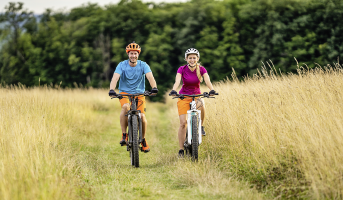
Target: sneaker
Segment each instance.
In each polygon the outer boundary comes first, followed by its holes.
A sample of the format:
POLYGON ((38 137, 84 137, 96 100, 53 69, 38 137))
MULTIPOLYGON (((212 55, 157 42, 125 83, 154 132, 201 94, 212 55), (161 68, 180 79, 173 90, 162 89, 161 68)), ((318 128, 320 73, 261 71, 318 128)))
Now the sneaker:
POLYGON ((184 150, 182 149, 180 149, 178 155, 179 158, 184 158, 184 150))
POLYGON ((142 146, 141 151, 143 151, 145 153, 149 152, 150 150, 149 146, 146 141, 145 138, 144 138, 141 144, 142 146))
POLYGON ((201 125, 202 129, 201 127, 202 131, 202 136, 206 136, 206 134, 204 130, 204 127, 202 126, 201 125))
POLYGON ((123 133, 122 136, 122 140, 120 142, 121 146, 126 146, 127 144, 128 138, 128 134, 127 133, 123 133))

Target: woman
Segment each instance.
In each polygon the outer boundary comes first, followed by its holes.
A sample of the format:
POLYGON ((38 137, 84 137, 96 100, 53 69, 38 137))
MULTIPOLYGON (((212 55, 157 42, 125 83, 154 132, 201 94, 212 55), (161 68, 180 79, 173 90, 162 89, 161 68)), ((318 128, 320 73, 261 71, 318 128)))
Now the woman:
MULTIPOLYGON (((187 65, 182 66, 178 69, 174 85, 170 95, 175 96, 177 95, 176 89, 178 88, 182 78, 183 84, 181 89, 178 94, 189 94, 187 95, 201 94, 200 87, 200 83, 204 80, 207 86, 211 91, 208 93, 212 96, 216 93, 213 88, 208 74, 206 69, 202 66, 198 62, 200 58, 200 54, 198 50, 193 48, 189 48, 185 53, 185 60, 187 63, 187 65)), ((189 103, 193 100, 190 98, 186 98, 183 100, 179 99, 177 103, 180 122, 180 125, 178 133, 180 151, 179 149, 179 157, 184 157, 184 151, 183 147, 186 135, 187 121, 187 112, 190 108, 189 103)), ((203 124, 205 116, 205 106, 203 101, 201 98, 197 98, 197 109, 201 110, 202 134, 204 136, 206 135, 204 129, 203 124)))

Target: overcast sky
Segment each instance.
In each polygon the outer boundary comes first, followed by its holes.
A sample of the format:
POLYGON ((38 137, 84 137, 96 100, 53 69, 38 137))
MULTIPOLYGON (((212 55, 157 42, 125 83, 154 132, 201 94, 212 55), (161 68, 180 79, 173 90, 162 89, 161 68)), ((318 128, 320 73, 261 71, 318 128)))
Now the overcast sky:
MULTIPOLYGON (((83 4, 87 4, 87 2, 96 3, 101 6, 107 5, 110 4, 116 4, 121 0, 10 0, 12 1, 4 0, 0 0, 0 12, 3 12, 6 5, 8 5, 8 2, 23 2, 24 4, 24 8, 26 8, 30 11, 32 11, 36 14, 42 14, 45 10, 46 8, 50 8, 54 10, 64 9, 66 11, 72 8, 77 7, 83 4)), ((157 3, 164 2, 168 3, 177 2, 186 2, 190 0, 143 0, 143 2, 153 2, 157 3)))

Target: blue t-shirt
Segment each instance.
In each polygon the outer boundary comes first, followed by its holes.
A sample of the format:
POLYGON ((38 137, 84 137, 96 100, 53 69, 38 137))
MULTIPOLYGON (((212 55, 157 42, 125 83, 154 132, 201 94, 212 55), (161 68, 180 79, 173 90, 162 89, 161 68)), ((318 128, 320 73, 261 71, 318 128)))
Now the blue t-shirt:
POLYGON ((126 61, 123 61, 118 64, 114 73, 118 73, 120 75, 119 86, 119 92, 125 92, 130 94, 143 93, 144 93, 145 89, 145 74, 152 71, 147 63, 140 60, 137 61, 137 65, 135 67, 131 67, 129 64, 129 60, 124 60, 126 61))

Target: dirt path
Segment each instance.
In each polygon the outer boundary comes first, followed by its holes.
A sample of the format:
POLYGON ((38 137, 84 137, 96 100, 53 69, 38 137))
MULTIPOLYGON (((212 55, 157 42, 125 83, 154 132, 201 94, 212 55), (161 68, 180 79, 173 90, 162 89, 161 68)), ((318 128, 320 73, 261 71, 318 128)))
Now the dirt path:
POLYGON ((200 158, 198 163, 194 163, 187 159, 177 159, 177 152, 178 150, 176 133, 169 131, 172 130, 170 120, 167 116, 165 105, 157 103, 149 103, 147 116, 149 125, 146 137, 151 149, 150 153, 140 153, 140 168, 131 167, 129 154, 126 150, 126 147, 119 146, 120 135, 119 116, 115 113, 102 113, 113 119, 113 125, 107 131, 80 139, 78 157, 80 165, 80 174, 81 184, 80 197, 86 199, 177 199, 183 199, 187 198, 200 199, 263 199, 261 195, 254 190, 250 189, 249 185, 238 182, 226 173, 220 170, 219 165, 213 158, 200 158))

